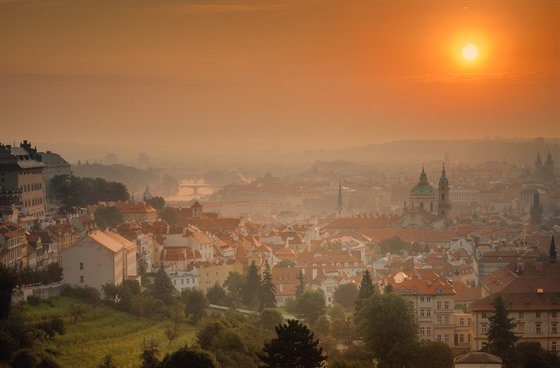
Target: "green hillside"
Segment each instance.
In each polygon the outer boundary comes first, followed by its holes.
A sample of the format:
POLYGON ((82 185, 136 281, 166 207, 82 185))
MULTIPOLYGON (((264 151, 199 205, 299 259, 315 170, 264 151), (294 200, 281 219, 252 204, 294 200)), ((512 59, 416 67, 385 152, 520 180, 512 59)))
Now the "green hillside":
POLYGON ((103 305, 93 307, 81 301, 67 297, 61 296, 50 299, 49 303, 43 302, 36 306, 25 305, 26 318, 31 325, 58 315, 63 318, 66 329, 65 335, 58 335, 37 345, 37 349, 43 353, 49 355, 63 367, 87 367, 97 368, 105 356, 111 354, 118 368, 133 367, 138 367, 140 363, 140 356, 143 340, 153 340, 158 343, 162 358, 167 352, 172 352, 187 344, 192 345, 196 333, 194 327, 185 323, 181 324, 178 337, 170 346, 165 334, 166 329, 171 327, 172 321, 156 321, 131 315, 103 305), (69 307, 73 304, 81 304, 86 310, 83 317, 73 325, 69 307))

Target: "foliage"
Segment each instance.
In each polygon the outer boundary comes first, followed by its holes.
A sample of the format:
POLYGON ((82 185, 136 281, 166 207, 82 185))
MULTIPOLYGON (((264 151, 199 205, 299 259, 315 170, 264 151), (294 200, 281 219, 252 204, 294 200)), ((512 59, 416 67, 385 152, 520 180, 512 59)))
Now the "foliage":
POLYGON ((159 217, 163 220, 170 226, 174 226, 176 225, 177 217, 177 213, 176 209, 172 208, 173 207, 166 206, 159 211, 159 217))
POLYGON ((191 349, 185 347, 176 351, 172 354, 165 357, 161 363, 156 367, 161 368, 181 368, 185 367, 202 368, 218 368, 219 366, 215 359, 210 353, 201 350, 191 349))
POLYGON ((55 317, 49 320, 45 320, 40 322, 35 325, 35 327, 43 331, 49 337, 54 337, 57 333, 60 335, 65 335, 65 328, 64 321, 59 316, 55 316, 55 317))
POLYGON ((367 269, 363 274, 355 304, 354 315, 355 316, 359 314, 360 310, 367 299, 376 293, 376 289, 373 285, 370 272, 367 269))
POLYGON ((176 290, 171 281, 171 280, 165 271, 163 267, 160 267, 155 275, 154 282, 152 286, 151 295, 165 303, 166 305, 170 305, 175 303, 176 290))
POLYGON ((515 360, 509 365, 513 368, 554 368, 560 366, 560 356, 556 352, 544 350, 538 342, 521 342, 516 345, 515 354, 515 360))
POLYGON ((304 318, 309 324, 313 325, 318 318, 322 315, 326 313, 326 299, 324 294, 321 290, 315 291, 307 290, 300 296, 296 298, 295 313, 298 318, 304 318))
POLYGON ((17 281, 18 285, 43 284, 47 284, 62 281, 63 272, 62 267, 57 263, 53 263, 48 265, 43 269, 35 269, 27 268, 17 273, 17 281))
POLYGON ((266 308, 262 310, 262 311, 259 317, 258 325, 262 328, 266 330, 274 331, 274 327, 282 323, 283 319, 282 315, 277 309, 271 308, 266 308))
POLYGON ((296 297, 298 297, 302 295, 304 293, 305 289, 305 281, 303 273, 301 269, 300 272, 298 274, 297 278, 299 282, 297 286, 296 287, 296 297))
POLYGON ((197 324, 206 314, 205 309, 209 304, 208 300, 202 291, 197 289, 193 290, 186 289, 182 293, 182 299, 185 304, 185 315, 190 316, 193 324, 197 324))
POLYGON ((442 342, 432 341, 421 341, 417 346, 418 348, 415 355, 415 367, 430 368, 448 368, 453 366, 453 354, 450 347, 446 344, 442 342))
POLYGON ((264 270, 262 276, 260 284, 259 295, 259 299, 260 305, 259 310, 261 311, 266 308, 273 308, 277 306, 276 299, 276 288, 273 282, 272 273, 268 262, 265 262, 264 266, 264 270))
POLYGON ((343 351, 334 350, 332 354, 328 359, 328 368, 374 368, 373 361, 373 355, 365 346, 361 345, 350 345, 347 350, 343 351))
POLYGON ((8 317, 11 307, 12 294, 17 284, 17 277, 15 272, 13 269, 7 268, 2 264, 0 264, 0 321, 8 317))
POLYGON ((11 367, 16 368, 34 368, 40 363, 40 359, 35 352, 30 349, 21 349, 15 353, 11 361, 11 367))
POLYGON ((493 301, 492 304, 494 306, 495 312, 488 317, 489 321, 488 332, 487 331, 488 342, 484 349, 486 351, 490 353, 501 357, 507 366, 512 360, 515 350, 515 344, 519 338, 514 332, 516 325, 515 319, 513 317, 509 317, 504 300, 499 294, 493 301))
POLYGON ((405 250, 407 250, 410 244, 403 240, 397 236, 396 236, 382 240, 379 244, 380 251, 382 254, 389 253, 401 253, 405 250))
POLYGON ((206 296, 210 304, 212 304, 224 306, 230 306, 231 304, 230 300, 227 295, 225 289, 222 287, 217 283, 206 291, 206 296))
POLYGON ((96 204, 101 201, 127 201, 130 197, 125 185, 117 182, 109 182, 100 178, 95 179, 86 177, 81 178, 76 176, 63 175, 59 175, 51 179, 49 197, 55 199, 62 204, 62 211, 74 213, 76 209, 90 205, 96 204))
POLYGON ((282 268, 286 268, 295 267, 296 264, 295 261, 286 259, 281 261, 276 264, 276 267, 282 268))
POLYGON ((99 206, 96 210, 94 214, 94 218, 97 226, 102 229, 108 228, 114 228, 119 225, 124 223, 124 217, 119 208, 115 206, 99 206))
POLYGON ((83 319, 84 315, 86 311, 82 304, 76 303, 70 306, 69 310, 69 314, 71 318, 72 322, 72 324, 76 324, 76 323, 79 319, 83 319))
POLYGON ((379 361, 380 367, 390 363, 391 356, 397 346, 405 346, 413 344, 417 341, 417 336, 418 326, 412 304, 397 293, 385 293, 380 295, 376 294, 368 299, 357 316, 356 319, 356 325, 361 336, 364 342, 371 350, 379 361))
POLYGON ((7 316, 0 321, 0 361, 9 361, 13 353, 20 349, 27 348, 32 346, 36 333, 25 324, 25 316, 22 307, 14 307, 7 316))
POLYGON ((350 308, 354 306, 356 302, 358 295, 358 290, 355 284, 351 283, 347 283, 337 287, 333 295, 334 303, 341 305, 346 308, 350 308))
POLYGON ((90 303, 94 307, 99 305, 101 299, 100 294, 98 290, 92 287, 76 287, 66 286, 60 295, 70 296, 69 297, 81 299, 85 300, 90 303))
POLYGON ((230 299, 233 307, 239 302, 240 302, 242 297, 245 286, 245 281, 246 283, 245 277, 241 274, 237 272, 229 272, 228 277, 224 283, 224 286, 227 290, 227 294, 230 299))
POLYGON ((211 348, 214 338, 227 329, 231 327, 231 323, 223 319, 217 319, 215 320, 210 320, 203 323, 197 332, 196 336, 196 340, 199 347, 203 349, 208 350, 211 348))
POLYGON ((313 326, 314 331, 319 337, 324 338, 328 336, 330 331, 331 331, 331 323, 329 319, 326 314, 322 314, 324 315, 319 316, 317 320, 315 322, 313 326))
POLYGON ((117 368, 116 364, 114 362, 112 355, 108 354, 103 358, 103 362, 97 367, 101 368, 117 368))
POLYGON ((394 290, 393 284, 389 283, 384 287, 384 290, 383 288, 384 293, 392 293, 394 290))
POLYGON ((165 207, 165 200, 163 197, 159 196, 155 196, 145 201, 147 202, 155 209, 159 211, 165 207))
POLYGON ((318 347, 319 341, 313 339, 313 333, 309 330, 307 326, 296 320, 290 320, 285 324, 276 327, 277 337, 264 345, 263 353, 259 354, 259 358, 263 363, 262 368, 306 368, 323 367, 325 358, 321 347, 318 347))
POLYGON ((245 282, 242 293, 242 298, 241 300, 244 305, 253 310, 257 308, 259 304, 259 295, 261 283, 261 279, 256 265, 254 261, 253 261, 247 270, 245 277, 245 282))
POLYGON ((140 354, 141 364, 140 368, 156 368, 159 363, 159 354, 158 343, 153 340, 146 341, 144 338, 142 345, 142 353, 140 354))

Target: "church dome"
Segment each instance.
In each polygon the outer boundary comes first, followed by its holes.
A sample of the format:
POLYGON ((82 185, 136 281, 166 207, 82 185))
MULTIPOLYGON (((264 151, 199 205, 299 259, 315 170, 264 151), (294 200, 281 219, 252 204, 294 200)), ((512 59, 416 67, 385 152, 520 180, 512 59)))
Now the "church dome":
POLYGON ((412 189, 410 194, 411 198, 416 197, 432 197, 437 196, 437 189, 430 185, 428 182, 427 176, 424 169, 423 167, 418 184, 412 189))
POLYGON ((428 184, 417 184, 411 191, 411 197, 430 197, 437 196, 437 189, 432 186, 428 184))

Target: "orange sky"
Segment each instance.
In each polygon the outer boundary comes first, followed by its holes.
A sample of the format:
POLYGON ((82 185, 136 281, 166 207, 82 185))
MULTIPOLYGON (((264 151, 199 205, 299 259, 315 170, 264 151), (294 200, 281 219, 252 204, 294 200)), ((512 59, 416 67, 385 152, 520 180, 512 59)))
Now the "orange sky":
POLYGON ((145 151, 165 142, 188 149, 206 147, 225 151, 275 148, 293 150, 344 147, 405 139, 456 139, 492 136, 515 137, 560 137, 560 7, 558 1, 284 1, 26 1, 0 0, 0 83, 0 141, 63 142, 121 144, 145 151), (460 58, 460 48, 469 42, 479 46, 480 57, 470 65, 460 58))

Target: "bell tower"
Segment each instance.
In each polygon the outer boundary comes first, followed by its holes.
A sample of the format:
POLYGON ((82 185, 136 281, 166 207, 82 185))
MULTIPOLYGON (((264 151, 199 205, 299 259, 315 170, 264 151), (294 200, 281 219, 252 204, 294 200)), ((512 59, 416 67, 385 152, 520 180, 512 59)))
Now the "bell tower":
POLYGON ((438 213, 440 217, 446 219, 448 215, 451 208, 450 200, 449 195, 449 183, 447 177, 446 178, 445 164, 443 164, 442 172, 441 176, 439 180, 438 191, 438 213))

